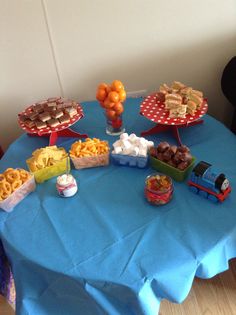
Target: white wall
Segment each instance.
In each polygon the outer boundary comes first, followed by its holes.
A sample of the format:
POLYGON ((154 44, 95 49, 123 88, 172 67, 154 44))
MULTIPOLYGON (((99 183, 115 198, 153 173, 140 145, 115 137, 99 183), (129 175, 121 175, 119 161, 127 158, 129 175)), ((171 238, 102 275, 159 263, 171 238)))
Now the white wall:
POLYGON ((97 84, 101 81, 111 82, 115 78, 123 81, 127 91, 146 89, 150 92, 157 90, 162 82, 170 83, 174 80, 178 80, 203 91, 209 102, 209 113, 229 125, 233 109, 221 93, 220 79, 223 68, 230 58, 236 54, 236 9, 234 0, 195 0, 170 1, 150 0, 38 0, 0 0, 0 107, 1 111, 0 122, 0 142, 5 147, 22 132, 17 124, 17 114, 27 105, 35 101, 53 96, 61 95, 81 101, 94 99, 97 84))

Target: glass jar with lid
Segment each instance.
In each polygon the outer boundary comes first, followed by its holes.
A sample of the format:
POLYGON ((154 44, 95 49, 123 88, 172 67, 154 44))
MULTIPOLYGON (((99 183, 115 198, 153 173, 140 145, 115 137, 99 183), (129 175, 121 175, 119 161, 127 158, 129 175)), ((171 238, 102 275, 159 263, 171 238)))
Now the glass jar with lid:
POLYGON ((163 205, 167 203, 172 199, 173 193, 173 186, 172 179, 168 176, 163 174, 155 173, 148 176, 145 181, 145 189, 144 193, 147 200, 150 204, 157 205, 163 205))

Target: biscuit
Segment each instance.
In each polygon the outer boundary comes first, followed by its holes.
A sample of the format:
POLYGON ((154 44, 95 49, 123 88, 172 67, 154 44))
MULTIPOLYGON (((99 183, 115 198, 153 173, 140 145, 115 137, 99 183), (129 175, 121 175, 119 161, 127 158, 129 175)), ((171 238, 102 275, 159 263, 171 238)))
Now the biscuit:
POLYGON ((59 110, 55 110, 57 111, 53 111, 51 115, 52 115, 53 118, 59 118, 63 116, 63 111, 59 110))
POLYGON ((48 127, 47 126, 46 122, 41 121, 37 120, 35 123, 37 129, 40 129, 48 127))
POLYGON ((58 119, 51 118, 53 119, 48 120, 47 123, 50 127, 55 127, 59 125, 60 123, 58 119))
POLYGON ((49 113, 50 112, 44 112, 40 114, 39 114, 38 118, 43 122, 47 122, 46 121, 51 119, 51 117, 49 113))
POLYGON ((63 116, 59 118, 60 123, 62 124, 70 122, 70 116, 68 114, 64 114, 63 116))

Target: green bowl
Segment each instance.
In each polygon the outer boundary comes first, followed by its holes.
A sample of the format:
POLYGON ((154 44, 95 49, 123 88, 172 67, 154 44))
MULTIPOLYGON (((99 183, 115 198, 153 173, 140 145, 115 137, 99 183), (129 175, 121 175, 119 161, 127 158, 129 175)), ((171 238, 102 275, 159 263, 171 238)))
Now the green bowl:
POLYGON ((188 175, 193 167, 193 166, 195 162, 195 157, 192 158, 192 161, 190 165, 184 170, 183 171, 176 168, 154 157, 150 156, 150 163, 152 168, 165 174, 170 176, 171 177, 176 181, 180 182, 185 180, 188 175))

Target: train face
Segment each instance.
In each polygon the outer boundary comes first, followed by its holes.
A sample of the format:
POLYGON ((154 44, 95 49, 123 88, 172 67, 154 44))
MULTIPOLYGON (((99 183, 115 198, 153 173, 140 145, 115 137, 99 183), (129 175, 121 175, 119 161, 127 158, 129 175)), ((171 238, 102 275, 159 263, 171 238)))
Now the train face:
POLYGON ((224 174, 220 173, 215 170, 213 170, 211 164, 202 161, 196 165, 193 170, 191 174, 190 179, 188 183, 191 189, 194 193, 198 194, 198 193, 206 198, 210 199, 215 202, 223 202, 227 198, 231 191, 230 183, 224 174))
POLYGON ((229 186, 229 182, 227 178, 226 178, 224 174, 221 174, 215 170, 213 170, 211 164, 202 161, 196 165, 192 172, 190 180, 198 185, 206 188, 218 194, 219 193, 224 192, 229 186))

